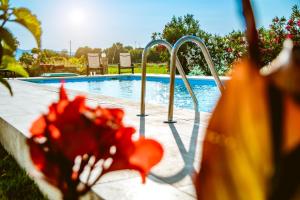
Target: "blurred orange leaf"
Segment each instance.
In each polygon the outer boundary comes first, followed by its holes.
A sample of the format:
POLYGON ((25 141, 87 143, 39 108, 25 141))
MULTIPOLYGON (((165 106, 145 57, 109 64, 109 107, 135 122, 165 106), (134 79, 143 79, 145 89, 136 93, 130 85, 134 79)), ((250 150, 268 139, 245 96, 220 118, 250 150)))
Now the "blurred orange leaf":
POLYGON ((224 94, 221 98, 213 114, 207 129, 203 152, 203 159, 199 178, 198 195, 198 199, 220 199, 224 200, 241 199, 254 199, 258 200, 266 198, 266 193, 268 185, 268 181, 273 172, 272 161, 272 150, 268 115, 269 111, 266 93, 267 87, 267 83, 265 79, 259 75, 259 71, 250 65, 252 64, 246 60, 236 66, 231 82, 229 81, 224 94))
MULTIPOLYGON (((273 147, 272 119, 270 101, 277 101, 269 97, 269 88, 273 83, 270 78, 272 76, 262 76, 257 68, 253 67, 250 61, 245 60, 236 66, 232 79, 228 83, 226 89, 217 106, 212 116, 208 126, 204 142, 203 157, 197 187, 198 199, 222 200, 243 199, 267 199, 271 196, 275 171, 279 167, 275 165, 273 147)), ((281 95, 283 100, 282 108, 283 112, 281 124, 283 128, 282 131, 282 149, 279 149, 281 162, 285 162, 289 154, 292 154, 295 149, 299 148, 300 142, 300 105, 287 93, 282 91, 277 95, 281 95)), ((289 165, 299 161, 295 160, 290 163, 280 163, 286 168, 283 170, 289 170, 289 165)), ((289 172, 280 172, 280 176, 290 174, 289 172)))

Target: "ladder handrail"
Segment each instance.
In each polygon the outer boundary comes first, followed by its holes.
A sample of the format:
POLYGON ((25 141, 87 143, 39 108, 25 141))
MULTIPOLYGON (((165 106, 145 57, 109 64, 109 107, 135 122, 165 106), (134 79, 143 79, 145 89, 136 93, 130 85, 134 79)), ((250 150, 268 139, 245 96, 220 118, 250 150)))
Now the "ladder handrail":
MULTIPOLYGON (((165 40, 154 40, 150 42, 149 42, 144 49, 142 55, 142 71, 141 90, 141 99, 140 116, 145 116, 145 101, 146 81, 146 70, 147 58, 147 54, 151 47, 155 45, 160 44, 166 47, 170 53, 171 55, 172 51, 172 45, 168 42, 165 40)), ((179 60, 176 55, 175 60, 176 63, 175 68, 176 66, 183 79, 185 85, 193 100, 195 109, 199 110, 198 109, 198 101, 187 79, 183 69, 179 60)))
MULTIPOLYGON (((170 80, 169 99, 168 118, 167 122, 172 123, 174 122, 173 119, 174 95, 175 77, 175 71, 176 67, 175 63, 177 62, 177 54, 179 49, 184 43, 188 42, 192 42, 194 43, 200 47, 204 55, 205 59, 207 63, 218 87, 221 92, 221 94, 224 90, 224 88, 218 76, 216 71, 212 60, 207 48, 204 43, 199 37, 193 36, 184 36, 178 40, 174 45, 172 49, 171 57, 170 72, 170 80)), ((186 78, 186 76, 181 66, 181 70, 177 69, 181 75, 181 76, 186 78)))

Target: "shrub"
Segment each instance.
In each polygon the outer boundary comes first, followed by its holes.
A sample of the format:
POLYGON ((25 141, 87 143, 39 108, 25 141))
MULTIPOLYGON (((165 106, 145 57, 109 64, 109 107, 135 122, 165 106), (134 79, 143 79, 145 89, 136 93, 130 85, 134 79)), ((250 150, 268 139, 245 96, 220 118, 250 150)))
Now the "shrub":
MULTIPOLYGON (((213 35, 204 31, 200 27, 199 21, 194 19, 192 15, 185 15, 187 16, 177 18, 173 16, 171 22, 167 23, 162 33, 153 33, 153 39, 160 38, 165 39, 171 43, 174 44, 177 39, 184 35, 195 35, 201 38, 208 49, 219 75, 225 75, 232 67, 233 63, 243 57, 247 55, 247 44, 244 32, 238 31, 233 31, 225 36, 213 35), (187 24, 190 24, 190 28, 188 28, 187 24)), ((288 20, 284 17, 279 18, 275 16, 269 28, 259 28, 259 35, 260 39, 259 46, 262 53, 262 65, 265 65, 272 61, 279 53, 282 50, 283 42, 286 38, 291 38, 296 46, 300 46, 300 12, 299 8, 296 4, 292 9, 292 13, 288 20)), ((201 71, 205 75, 211 75, 210 71, 200 48, 192 44, 188 44, 181 48, 178 57, 179 55, 180 60, 184 66, 186 72, 193 71, 192 74, 199 71, 198 66, 202 66, 201 71)))
POLYGON ((190 71, 188 75, 195 76, 201 75, 201 76, 205 75, 205 71, 204 73, 203 69, 200 69, 202 68, 198 65, 196 66, 190 71))

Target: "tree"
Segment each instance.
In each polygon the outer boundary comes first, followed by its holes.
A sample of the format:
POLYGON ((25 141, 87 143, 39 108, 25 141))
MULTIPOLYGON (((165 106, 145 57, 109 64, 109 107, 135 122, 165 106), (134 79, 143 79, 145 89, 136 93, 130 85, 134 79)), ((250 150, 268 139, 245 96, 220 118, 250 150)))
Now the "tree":
POLYGON ((34 59, 33 55, 27 52, 24 52, 21 56, 19 60, 21 63, 27 66, 31 66, 34 62, 35 59, 34 59))
MULTIPOLYGON (((233 50, 230 48, 231 42, 235 41, 229 38, 223 37, 217 35, 213 35, 200 30, 197 36, 201 38, 205 44, 211 56, 213 62, 215 66, 216 70, 219 75, 224 75, 228 70, 232 60, 236 58, 236 57, 228 53, 233 50), (230 57, 232 59, 227 59, 230 57)), ((191 75, 211 75, 211 73, 207 63, 201 50, 199 47, 191 46, 193 47, 188 47, 187 55, 186 53, 185 57, 187 60, 187 66, 191 70, 191 75)))
MULTIPOLYGON (((231 68, 234 62, 247 54, 247 44, 244 32, 240 31, 233 31, 224 36, 214 35, 206 32, 200 28, 199 21, 194 19, 192 15, 187 15, 183 17, 173 17, 171 21, 166 24, 162 33, 153 33, 151 38, 156 39, 162 38, 173 44, 181 37, 185 35, 195 35, 201 38, 207 47, 217 71, 219 75, 225 75, 231 68)), ((292 39, 295 46, 300 46, 300 12, 299 8, 296 4, 292 9, 292 13, 288 19, 288 20, 284 17, 275 17, 272 22, 269 28, 265 28, 263 27, 259 29, 259 47, 264 56, 262 58, 262 65, 266 65, 272 61, 279 53, 282 49, 284 40, 288 38, 292 39)), ((184 68, 186 73, 195 68, 192 74, 196 74, 211 75, 210 71, 205 60, 200 48, 194 45, 187 44, 181 48, 178 56, 184 68)), ((166 60, 170 60, 168 56, 166 60)))
POLYGON ((38 48, 32 48, 31 53, 34 54, 38 54, 42 51, 38 48))
MULTIPOLYGON (((157 63, 162 62, 160 61, 164 61, 161 55, 162 55, 163 52, 159 51, 158 48, 151 48, 149 51, 147 59, 148 62, 157 63)), ((166 57, 169 58, 169 57, 170 56, 166 57)))
MULTIPOLYGON (((39 48, 41 45, 41 36, 42 32, 40 24, 36 16, 31 13, 31 11, 26 8, 20 8, 10 7, 9 0, 0 0, 0 69, 2 69, 10 71, 15 72, 23 76, 28 76, 27 72, 24 70, 20 64, 18 64, 14 57, 14 54, 16 50, 18 45, 17 41, 9 29, 8 30, 5 26, 8 22, 12 22, 17 23, 21 25, 26 28, 30 32, 31 32, 35 39, 39 48)), ((0 82, 9 90, 12 96, 12 91, 10 86, 8 82, 4 78, 0 77, 0 82)))
POLYGON ((273 19, 269 29, 267 29, 263 28, 259 29, 260 42, 259 45, 260 49, 264 56, 262 58, 262 65, 266 65, 274 59, 279 53, 282 49, 283 43, 286 38, 292 39, 295 46, 300 46, 300 12, 299 8, 296 4, 292 9, 292 13, 289 18, 288 20, 284 17, 278 18, 280 17, 276 17, 273 19))
MULTIPOLYGON (((174 15, 170 22, 166 24, 162 32, 163 33, 153 33, 152 36, 153 39, 157 39, 161 38, 166 40, 172 44, 173 45, 179 39, 183 36, 188 35, 196 35, 200 30, 200 25, 198 20, 194 19, 194 15, 188 14, 182 17, 175 17, 174 15)), ((185 57, 188 51, 188 46, 195 46, 192 44, 184 44, 179 50, 183 53, 178 54, 178 57, 183 67, 185 72, 187 73, 189 72, 189 68, 187 66, 187 61, 185 57)))
POLYGON ((83 47, 80 47, 76 50, 75 57, 79 58, 83 56, 86 57, 87 57, 87 54, 90 53, 98 53, 100 55, 102 52, 103 51, 99 48, 94 48, 94 49, 87 46, 83 47))
POLYGON ((105 52, 106 53, 108 60, 109 63, 115 64, 119 63, 119 54, 121 53, 125 53, 129 52, 129 50, 124 48, 123 44, 119 42, 116 42, 118 43, 114 43, 110 48, 105 49, 104 53, 105 52))
POLYGON ((67 49, 64 49, 60 51, 59 54, 60 56, 65 58, 69 58, 70 54, 69 56, 69 53, 67 49))
MULTIPOLYGON (((142 58, 142 54, 143 50, 142 48, 138 48, 134 49, 133 48, 129 50, 130 56, 131 54, 131 59, 132 63, 141 63, 142 58)), ((128 49, 127 47, 126 49, 128 49)))
POLYGON ((128 45, 129 46, 126 46, 123 48, 129 51, 134 49, 132 46, 128 45))

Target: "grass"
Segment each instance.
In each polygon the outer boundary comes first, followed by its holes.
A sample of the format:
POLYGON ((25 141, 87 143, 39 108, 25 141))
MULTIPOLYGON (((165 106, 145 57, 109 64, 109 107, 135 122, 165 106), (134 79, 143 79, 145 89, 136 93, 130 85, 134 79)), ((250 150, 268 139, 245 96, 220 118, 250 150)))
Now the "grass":
POLYGON ((7 153, 0 144, 0 200, 16 200, 20 199, 27 200, 44 200, 46 199, 39 190, 37 186, 28 176, 24 170, 20 168, 14 158, 7 153))
MULTIPOLYGON (((152 63, 148 63, 146 68, 147 74, 169 74, 167 66, 165 63, 159 64, 152 63)), ((28 70, 30 77, 40 76, 43 73, 53 73, 57 71, 44 71, 38 66, 31 66, 28 70)), ((86 75, 86 66, 80 68, 78 68, 74 70, 74 67, 65 67, 65 69, 58 72, 66 72, 77 73, 82 75, 86 75)), ((118 74, 118 65, 114 64, 110 64, 108 68, 108 74, 118 74)), ((134 73, 138 74, 142 72, 141 64, 135 64, 134 73)), ((131 73, 131 69, 124 69, 120 72, 123 73, 131 73)))
MULTIPOLYGON (((166 66, 166 64, 148 64, 146 70, 148 75, 149 74, 169 74, 168 70, 166 66)), ((108 73, 111 74, 118 74, 118 66, 116 65, 109 65, 108 69, 108 73)), ((139 65, 135 67, 134 72, 137 73, 141 73, 142 69, 140 66, 141 65, 139 65)), ((123 73, 131 73, 131 69, 124 69, 120 72, 123 73)))

